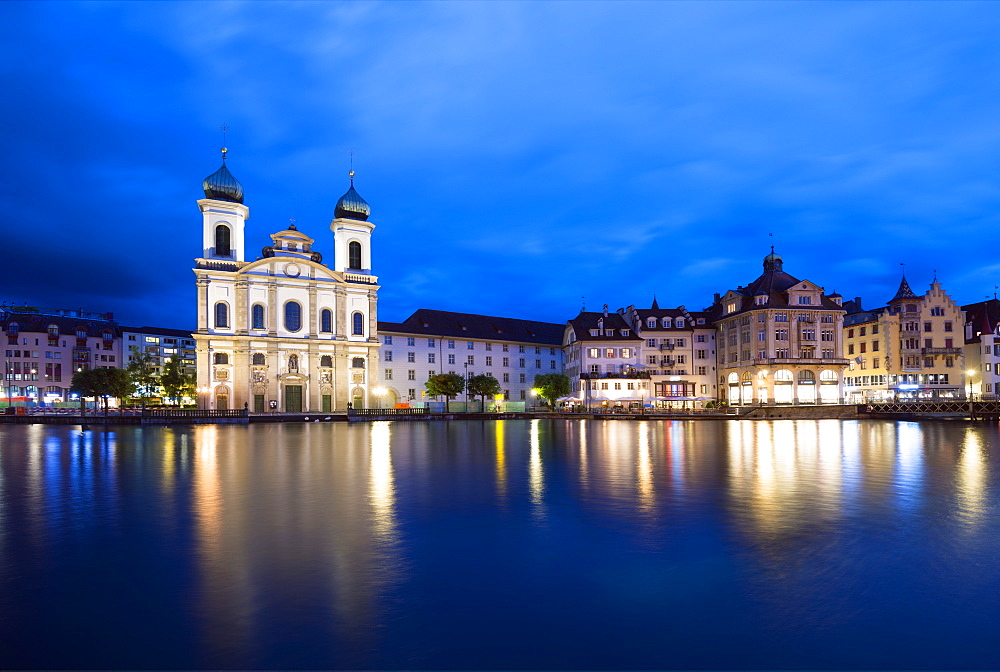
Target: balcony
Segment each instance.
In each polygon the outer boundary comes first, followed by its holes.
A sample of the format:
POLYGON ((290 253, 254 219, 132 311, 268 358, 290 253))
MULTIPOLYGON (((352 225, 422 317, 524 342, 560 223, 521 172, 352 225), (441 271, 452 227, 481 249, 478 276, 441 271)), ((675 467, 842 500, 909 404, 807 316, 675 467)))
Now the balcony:
POLYGON ((793 358, 794 357, 780 358, 758 359, 754 363, 761 364, 765 363, 769 365, 821 365, 844 366, 848 365, 851 360, 844 358, 806 357, 793 358))
POLYGON ((660 344, 659 349, 659 350, 664 351, 671 351, 675 349, 675 346, 672 344, 660 344))
POLYGON ((580 374, 580 380, 586 380, 609 379, 649 379, 650 373, 646 371, 631 371, 626 373, 595 373, 585 372, 580 374))
POLYGON ((922 355, 958 355, 962 353, 962 349, 953 347, 949 348, 944 347, 940 348, 925 348, 922 348, 922 355))

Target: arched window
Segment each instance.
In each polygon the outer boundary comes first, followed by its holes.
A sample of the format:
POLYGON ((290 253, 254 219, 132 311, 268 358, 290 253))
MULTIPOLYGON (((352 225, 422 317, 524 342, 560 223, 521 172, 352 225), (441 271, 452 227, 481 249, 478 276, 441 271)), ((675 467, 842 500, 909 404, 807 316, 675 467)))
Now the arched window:
POLYGON ((215 306, 215 328, 229 328, 228 319, 228 305, 223 302, 218 302, 215 306))
POLYGON ((364 358, 360 357, 353 357, 352 360, 352 368, 358 368, 362 369, 365 368, 365 363, 364 358))
POLYGON ((251 317, 252 322, 251 327, 253 329, 265 329, 265 313, 264 306, 260 304, 256 304, 252 306, 251 317))
POLYGON ((323 355, 320 360, 320 366, 329 368, 332 367, 332 357, 328 355, 323 355))
POLYGON ((798 383, 815 383, 815 375, 813 371, 809 370, 801 370, 798 374, 798 383))
POLYGON ((356 241, 351 241, 348 246, 348 269, 362 270, 362 248, 360 243, 356 241))
POLYGON ((790 382, 793 380, 793 376, 791 372, 787 370, 780 370, 775 373, 774 380, 781 382, 790 382))
POLYGON ((299 367, 298 360, 298 355, 290 355, 288 361, 288 368, 289 372, 298 372, 299 367))
POLYGON ((215 353, 213 359, 213 363, 217 365, 224 365, 229 363, 228 353, 215 353))
POLYGON ((231 256, 231 233, 228 226, 220 224, 216 227, 215 234, 215 250, 216 256, 231 256))
POLYGON ((728 383, 733 384, 737 384, 739 381, 739 377, 737 373, 734 372, 729 374, 728 379, 728 383))
POLYGON ((353 330, 353 335, 364 335, 363 322, 363 314, 359 312, 355 312, 352 316, 353 330))
POLYGON ((328 333, 332 331, 332 311, 328 309, 322 309, 320 317, 320 331, 328 333))
POLYGON ((742 383, 745 384, 750 384, 752 381, 751 374, 748 372, 744 372, 742 376, 742 383))
POLYGON ((823 370, 820 375, 820 379, 824 381, 837 381, 837 372, 830 370, 823 370))
POLYGON ((288 331, 295 332, 299 331, 301 328, 301 305, 294 301, 290 301, 285 304, 285 327, 288 331))
POLYGON ((261 353, 254 353, 252 356, 252 365, 261 366, 265 365, 266 361, 265 355, 261 353))

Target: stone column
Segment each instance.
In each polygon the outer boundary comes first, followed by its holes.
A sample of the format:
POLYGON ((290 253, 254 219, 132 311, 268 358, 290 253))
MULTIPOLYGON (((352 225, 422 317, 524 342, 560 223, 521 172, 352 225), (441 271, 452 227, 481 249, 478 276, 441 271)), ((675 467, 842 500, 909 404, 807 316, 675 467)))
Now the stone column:
POLYGON ((315 282, 311 282, 308 287, 308 304, 306 308, 308 312, 309 338, 314 339, 318 337, 318 321, 317 298, 317 290, 315 282))
POLYGON ((277 281, 272 278, 267 283, 268 309, 267 323, 268 327, 268 335, 273 337, 277 335, 278 316, 277 311, 277 281))
POLYGON ((250 383, 250 352, 249 341, 241 339, 234 344, 233 378, 232 383, 233 391, 231 409, 242 409, 244 403, 248 403, 251 398, 250 383))
MULTIPOLYGON (((321 402, 321 392, 318 341, 309 341, 306 357, 307 355, 308 362, 306 370, 308 378, 308 398, 306 402, 308 412, 320 412, 322 407, 321 402)), ((311 302, 315 304, 314 300, 315 296, 311 296, 311 302)), ((311 292, 315 292, 314 288, 311 292)))
POLYGON ((248 334, 248 328, 249 324, 248 315, 248 281, 245 277, 241 277, 236 281, 235 286, 234 309, 233 314, 234 323, 233 325, 235 334, 240 335, 248 334))
POLYGON ((377 323, 377 291, 373 289, 368 291, 369 306, 368 315, 369 319, 368 332, 369 336, 367 340, 371 343, 378 343, 377 332, 378 332, 377 323))
POLYGON ((265 403, 265 411, 271 411, 269 401, 274 400, 278 402, 278 408, 281 409, 283 405, 283 401, 280 397, 280 386, 278 377, 282 372, 282 363, 279 358, 278 345, 276 341, 270 341, 267 345, 266 355, 268 368, 267 369, 267 389, 265 403))
POLYGON ((196 281, 196 285, 198 289, 198 333, 207 334, 209 329, 209 325, 208 288, 210 281, 207 277, 199 275, 196 281))
POLYGON ((338 344, 336 353, 333 359, 334 368, 333 372, 334 394, 334 398, 335 408, 339 410, 345 410, 350 399, 349 356, 345 346, 338 344))
POLYGON ((345 340, 349 328, 347 324, 347 292, 341 285, 334 288, 335 304, 335 317, 334 338, 339 341, 345 340))

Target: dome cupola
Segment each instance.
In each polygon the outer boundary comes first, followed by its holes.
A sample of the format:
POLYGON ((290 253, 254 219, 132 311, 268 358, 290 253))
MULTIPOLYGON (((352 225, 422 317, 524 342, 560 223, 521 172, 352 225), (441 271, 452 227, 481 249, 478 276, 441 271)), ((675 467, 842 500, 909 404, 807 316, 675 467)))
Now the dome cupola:
POLYGON ((782 272, 783 261, 782 257, 774 252, 774 248, 772 245, 771 249, 771 253, 764 258, 763 265, 765 273, 768 272, 782 272))
POLYGON ((242 204, 244 199, 242 184, 229 172, 225 162, 227 150, 224 146, 221 150, 223 163, 221 167, 213 174, 205 178, 202 185, 206 198, 238 203, 242 204))
POLYGON ((353 185, 354 171, 350 171, 350 178, 351 182, 349 190, 340 198, 336 204, 334 214, 336 219, 349 219, 363 221, 367 221, 371 212, 369 204, 358 194, 353 185))

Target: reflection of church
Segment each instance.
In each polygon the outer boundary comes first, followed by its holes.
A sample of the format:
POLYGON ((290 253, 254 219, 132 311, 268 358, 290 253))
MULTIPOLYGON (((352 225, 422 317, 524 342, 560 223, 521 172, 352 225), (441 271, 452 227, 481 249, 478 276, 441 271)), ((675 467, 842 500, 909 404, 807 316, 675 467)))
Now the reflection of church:
POLYGON ((375 226, 367 221, 371 209, 352 186, 337 203, 330 227, 334 237, 334 264, 324 265, 320 254, 312 250, 314 240, 292 226, 271 235, 272 242, 256 260, 246 260, 244 227, 250 211, 243 203, 243 188, 226 167, 224 150, 222 167, 202 182, 205 198, 198 201, 203 217, 203 254, 194 264, 198 290, 197 377, 200 407, 212 409, 241 408, 246 404, 253 411, 319 412, 367 406, 379 347, 376 335, 377 277, 371 274, 371 233, 375 226))

